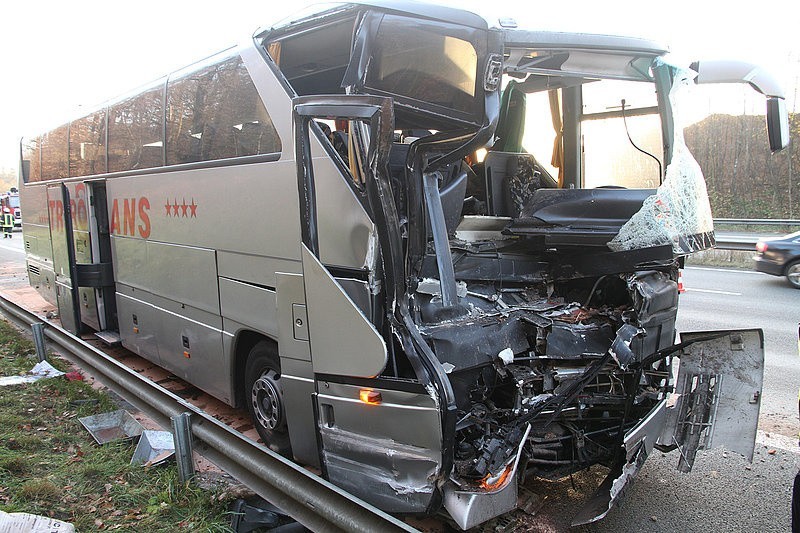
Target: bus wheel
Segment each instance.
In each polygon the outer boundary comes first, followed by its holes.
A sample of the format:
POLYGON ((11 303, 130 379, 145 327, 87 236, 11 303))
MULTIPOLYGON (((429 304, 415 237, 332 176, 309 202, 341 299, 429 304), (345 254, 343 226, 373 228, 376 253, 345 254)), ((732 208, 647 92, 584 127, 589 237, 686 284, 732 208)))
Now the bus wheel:
POLYGON ((283 393, 280 381, 280 366, 278 356, 273 345, 263 340, 255 345, 248 355, 245 372, 246 398, 247 407, 256 428, 261 438, 270 449, 287 457, 291 457, 291 450, 286 420, 283 393))

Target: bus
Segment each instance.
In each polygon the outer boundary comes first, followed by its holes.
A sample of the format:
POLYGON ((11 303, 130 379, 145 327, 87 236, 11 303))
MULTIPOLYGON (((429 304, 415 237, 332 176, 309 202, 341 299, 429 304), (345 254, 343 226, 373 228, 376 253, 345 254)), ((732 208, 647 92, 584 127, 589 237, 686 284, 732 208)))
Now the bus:
POLYGON ((609 468, 608 478, 575 523, 588 523, 605 515, 652 451, 680 449, 677 468, 688 472, 699 449, 723 445, 752 459, 763 371, 761 330, 677 333, 678 275, 686 255, 714 246, 713 224, 703 175, 684 142, 678 109, 693 83, 744 82, 765 95, 770 146, 776 152, 788 144, 784 96, 774 79, 756 66, 724 60, 674 66, 662 44, 639 38, 526 30, 458 9, 411 2, 329 3, 256 32, 247 42, 182 69, 49 131, 23 139, 21 147, 23 226, 29 282, 58 307, 63 328, 121 344, 230 405, 247 407, 262 440, 271 450, 316 468, 331 482, 387 512, 405 516, 444 513, 464 530, 516 508, 519 485, 530 477, 560 478, 598 463, 609 468))

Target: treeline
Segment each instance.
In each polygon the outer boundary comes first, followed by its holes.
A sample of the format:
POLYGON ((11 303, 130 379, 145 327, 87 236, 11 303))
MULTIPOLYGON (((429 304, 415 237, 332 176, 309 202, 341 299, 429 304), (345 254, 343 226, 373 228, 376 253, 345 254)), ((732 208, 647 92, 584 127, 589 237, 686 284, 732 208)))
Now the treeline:
POLYGON ((718 218, 800 218, 800 114, 790 115, 791 144, 788 148, 773 155, 769 150, 764 116, 736 116, 716 114, 685 129, 686 143, 699 163, 704 173, 714 216, 718 218))
POLYGON ((0 193, 4 193, 8 191, 11 187, 18 187, 18 177, 16 168, 4 167, 0 167, 0 193))

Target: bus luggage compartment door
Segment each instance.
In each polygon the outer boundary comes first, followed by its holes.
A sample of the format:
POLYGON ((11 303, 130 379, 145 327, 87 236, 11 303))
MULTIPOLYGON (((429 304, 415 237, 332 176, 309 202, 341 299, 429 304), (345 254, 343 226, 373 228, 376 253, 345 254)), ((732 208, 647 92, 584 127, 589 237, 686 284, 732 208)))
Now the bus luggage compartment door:
POLYGON ((53 256, 53 264, 55 273, 56 295, 60 319, 63 328, 71 333, 79 335, 81 331, 81 321, 78 288, 75 268, 75 256, 72 209, 70 203, 70 194, 65 184, 47 187, 47 196, 50 220, 50 228, 53 256))

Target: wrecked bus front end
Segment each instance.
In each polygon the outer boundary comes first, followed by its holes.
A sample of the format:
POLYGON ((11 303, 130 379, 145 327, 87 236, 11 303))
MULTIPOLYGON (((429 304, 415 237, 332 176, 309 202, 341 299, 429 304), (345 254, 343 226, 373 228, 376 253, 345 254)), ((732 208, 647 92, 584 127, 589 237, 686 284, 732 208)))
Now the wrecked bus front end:
POLYGON ((714 332, 676 341, 679 272, 685 255, 714 246, 713 224, 702 173, 684 143, 676 110, 693 74, 663 62, 664 48, 648 41, 604 36, 491 29, 467 15, 440 20, 440 10, 401 13, 396 9, 344 5, 311 19, 264 34, 262 45, 295 90, 295 134, 303 239, 303 258, 321 465, 329 479, 382 508, 402 514, 434 513, 443 507, 459 527, 467 529, 517 507, 517 485, 530 477, 559 478, 598 463, 611 469, 608 477, 576 524, 602 518, 655 446, 681 450, 681 470, 690 469, 696 449, 733 442, 746 456, 755 439, 764 351, 759 332, 714 332), (354 291, 355 275, 325 263, 317 220, 313 149, 319 141, 375 224, 362 292, 354 291), (331 60, 342 80, 340 89, 300 68, 300 39, 309 39, 316 23, 321 29, 313 48, 330 51, 333 31, 349 52, 331 60), (355 346, 314 349, 341 334, 333 322, 375 346, 374 354, 356 355, 355 346), (734 420, 730 407, 745 405, 736 435, 714 430, 715 422, 734 420), (693 359, 680 376, 674 396, 673 359, 693 359), (365 394, 367 408, 351 398, 358 391, 365 394), (715 352, 713 365, 701 355, 715 352))

